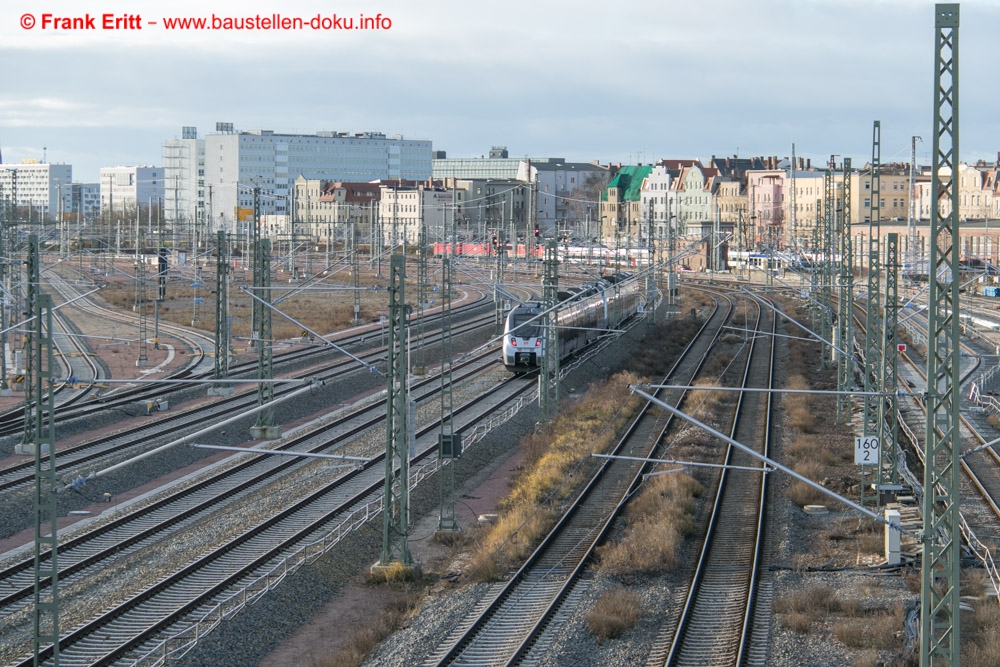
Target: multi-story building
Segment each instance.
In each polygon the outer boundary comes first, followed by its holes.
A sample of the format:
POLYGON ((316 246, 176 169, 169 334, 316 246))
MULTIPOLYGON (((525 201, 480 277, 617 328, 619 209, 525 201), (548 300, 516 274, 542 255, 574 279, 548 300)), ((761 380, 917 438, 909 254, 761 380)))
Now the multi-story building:
MULTIPOLYGON (((664 238, 669 213, 672 209, 671 182, 678 175, 678 170, 672 170, 662 162, 654 166, 642 184, 640 194, 640 210, 642 211, 643 223, 647 228, 651 216, 653 221, 655 238, 664 238)), ((640 236, 644 237, 649 230, 642 230, 640 236)))
POLYGON ((746 187, 747 181, 747 172, 765 168, 764 158, 757 157, 749 158, 730 157, 718 158, 712 156, 708 166, 717 170, 719 177, 719 186, 716 194, 719 213, 721 221, 726 224, 738 226, 748 218, 748 203, 746 187))
POLYGON ((653 165, 637 165, 635 166, 617 166, 614 174, 601 196, 600 211, 600 237, 605 243, 612 244, 633 239, 641 239, 640 228, 644 217, 641 194, 643 182, 649 177, 653 170, 653 165))
MULTIPOLYGON (((910 204, 909 189, 909 164, 903 163, 881 164, 879 171, 879 184, 880 192, 878 209, 880 221, 895 221, 907 219, 910 204)), ((873 201, 872 196, 872 171, 871 164, 866 164, 863 168, 851 174, 851 209, 852 223, 866 223, 872 220, 873 201)))
MULTIPOLYGON (((483 156, 471 158, 447 158, 444 151, 440 151, 432 161, 432 176, 436 181, 449 178, 483 180, 512 180, 517 178, 522 161, 529 158, 510 158, 506 146, 493 146, 487 156, 483 156)), ((532 160, 539 161, 538 157, 532 160)), ((561 158, 549 158, 559 160, 561 158)))
MULTIPOLYGON (((355 133, 322 131, 310 135, 277 133, 270 130, 236 131, 230 123, 218 123, 215 131, 201 140, 176 140, 164 144, 165 161, 170 163, 169 178, 177 174, 178 188, 187 187, 189 192, 175 197, 178 203, 176 219, 180 220, 187 214, 180 206, 194 201, 193 214, 198 221, 197 177, 183 179, 178 176, 185 162, 196 175, 203 164, 204 210, 211 209, 211 228, 225 227, 233 220, 248 217, 243 213, 254 208, 254 187, 259 190, 259 215, 286 215, 290 213, 295 178, 300 175, 310 180, 361 182, 377 180, 422 180, 431 176, 431 140, 407 140, 400 136, 389 136, 376 132, 355 133), (204 141, 204 160, 197 159, 198 141, 204 141), (180 153, 176 163, 165 155, 168 149, 180 153)), ((172 215, 168 201, 167 216, 172 215)))
POLYGON ((540 160, 527 160, 522 162, 518 171, 518 179, 532 184, 534 220, 544 234, 558 228, 565 230, 567 222, 575 229, 581 229, 586 220, 597 217, 597 197, 608 183, 611 173, 609 169, 594 163, 574 163, 555 158, 540 160))
POLYGON ((205 139, 198 139, 196 126, 184 126, 180 140, 176 138, 165 140, 162 148, 165 193, 164 214, 169 226, 183 225, 193 221, 201 222, 210 217, 208 229, 227 229, 222 223, 226 218, 226 212, 220 208, 216 209, 211 207, 213 197, 208 197, 205 185, 205 139))
POLYGON ((330 182, 298 176, 294 183, 294 222, 296 235, 306 235, 325 245, 331 246, 337 243, 348 243, 352 230, 348 225, 357 225, 359 238, 367 239, 371 233, 370 226, 375 217, 380 194, 380 185, 376 183, 358 183, 330 182))
POLYGON ((706 226, 709 230, 715 218, 716 194, 720 177, 717 169, 698 163, 683 167, 672 185, 675 192, 675 215, 677 215, 681 230, 686 230, 688 235, 704 236, 706 226))
POLYGON ((483 242, 495 232, 506 230, 504 236, 523 234, 529 224, 528 207, 531 190, 528 184, 517 179, 487 179, 445 178, 441 183, 443 187, 452 191, 454 195, 453 220, 449 217, 448 224, 454 224, 458 240, 465 241, 479 240, 483 242))
MULTIPOLYGON (((485 183, 496 182, 501 184, 522 183, 518 191, 509 193, 505 219, 519 230, 528 224, 536 224, 544 235, 569 231, 575 235, 585 233, 587 219, 597 220, 598 214, 597 201, 610 176, 609 170, 595 163, 573 163, 559 157, 510 158, 506 146, 494 146, 487 157, 469 158, 436 158, 433 162, 434 180, 456 179, 475 183, 474 189, 481 189, 485 183)), ((483 205, 473 196, 464 203, 459 202, 459 218, 471 223, 482 219, 483 205)), ((494 226, 500 222, 495 215, 494 226)), ((500 190, 510 189, 502 185, 500 190)))
POLYGON ((101 167, 100 172, 100 190, 101 214, 103 215, 110 211, 133 211, 137 208, 147 208, 157 204, 164 199, 164 173, 162 167, 150 166, 131 166, 101 167))
POLYGON ((72 182, 72 165, 54 164, 32 161, 26 161, 19 164, 0 164, 0 201, 11 202, 14 206, 28 209, 20 214, 32 219, 50 219, 58 215, 61 190, 68 187, 72 182))
MULTIPOLYGON (((958 180, 959 196, 959 219, 964 220, 978 220, 997 219, 1000 208, 996 200, 997 185, 996 180, 996 168, 985 164, 975 165, 960 163, 958 180)), ((933 200, 931 190, 931 173, 925 173, 916 179, 917 217, 921 220, 930 220, 931 204, 933 200)), ((940 200, 940 214, 945 217, 951 213, 951 200, 946 198, 940 200)), ((942 177, 947 177, 951 170, 943 167, 940 173, 942 177)))
POLYGON ((64 218, 87 223, 96 219, 100 212, 100 183, 71 183, 68 187, 62 186, 61 191, 63 201, 62 208, 64 218))
POLYGON ((450 214, 453 204, 453 194, 451 190, 435 184, 396 181, 380 183, 378 214, 378 223, 383 246, 393 246, 401 243, 413 244, 418 242, 421 228, 425 229, 429 241, 439 241, 443 239, 446 216, 450 219, 450 214))

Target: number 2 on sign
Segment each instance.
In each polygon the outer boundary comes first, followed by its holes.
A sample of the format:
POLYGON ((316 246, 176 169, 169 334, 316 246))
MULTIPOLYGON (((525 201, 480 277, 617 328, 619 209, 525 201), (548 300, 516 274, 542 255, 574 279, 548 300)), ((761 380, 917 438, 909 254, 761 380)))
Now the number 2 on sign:
POLYGON ((858 465, 877 465, 880 459, 879 440, 878 436, 864 436, 855 438, 855 463, 858 465))

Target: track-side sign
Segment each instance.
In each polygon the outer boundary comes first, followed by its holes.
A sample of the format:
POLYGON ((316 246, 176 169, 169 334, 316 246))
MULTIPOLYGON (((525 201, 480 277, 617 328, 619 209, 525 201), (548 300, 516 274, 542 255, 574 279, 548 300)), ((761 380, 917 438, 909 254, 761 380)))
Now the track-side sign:
POLYGON ((876 465, 880 462, 879 440, 878 436, 855 437, 855 463, 858 465, 876 465))

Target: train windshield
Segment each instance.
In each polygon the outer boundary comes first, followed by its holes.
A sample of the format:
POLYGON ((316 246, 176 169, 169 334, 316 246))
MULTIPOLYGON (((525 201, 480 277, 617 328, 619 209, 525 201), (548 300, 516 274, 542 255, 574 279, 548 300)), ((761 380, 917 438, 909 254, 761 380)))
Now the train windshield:
POLYGON ((512 334, 518 337, 525 338, 536 338, 542 335, 541 331, 542 319, 535 314, 527 313, 512 313, 510 317, 509 326, 512 334))

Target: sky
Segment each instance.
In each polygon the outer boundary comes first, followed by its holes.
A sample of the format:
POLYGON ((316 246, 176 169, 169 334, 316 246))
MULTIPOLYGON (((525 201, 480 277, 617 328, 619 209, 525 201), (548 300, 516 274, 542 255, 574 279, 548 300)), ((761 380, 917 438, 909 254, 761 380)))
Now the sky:
MULTIPOLYGON (((833 153, 863 165, 872 157, 872 121, 881 120, 881 162, 908 161, 912 136, 919 136, 918 161, 930 164, 933 125, 934 3, 929 0, 703 0, 691 1, 491 0, 245 0, 239 3, 183 0, 157 3, 113 0, 6 0, 0 8, 0 149, 4 163, 34 158, 73 165, 74 181, 97 182, 100 166, 162 164, 162 141, 180 136, 182 126, 197 126, 200 136, 213 131, 217 121, 233 123, 238 130, 270 129, 277 132, 372 131, 430 141, 450 157, 478 157, 495 145, 506 145, 511 155, 632 164, 660 159, 791 154, 824 164, 833 153), (378 16, 378 30, 167 30, 166 19, 272 17, 328 20, 378 16), (61 19, 89 17, 95 29, 60 29, 61 19), (121 29, 103 29, 104 15, 120 19, 121 29)), ((1000 30, 1000 0, 972 0, 961 3, 959 124, 960 159, 996 161, 1000 147, 1000 92, 993 45, 1000 30)))

